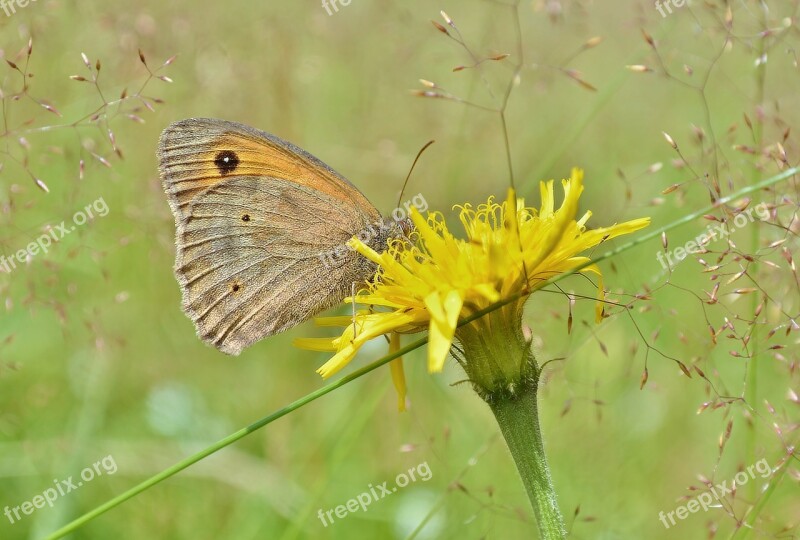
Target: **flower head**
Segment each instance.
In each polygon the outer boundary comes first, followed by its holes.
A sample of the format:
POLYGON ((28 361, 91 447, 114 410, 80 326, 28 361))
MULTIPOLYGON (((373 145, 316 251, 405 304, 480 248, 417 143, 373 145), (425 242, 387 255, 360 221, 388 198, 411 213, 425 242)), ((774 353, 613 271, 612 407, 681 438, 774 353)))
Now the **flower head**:
MULTIPOLYGON (((612 238, 648 226, 649 218, 642 218, 607 227, 588 230, 585 226, 591 211, 576 220, 579 198, 583 190, 583 171, 573 168, 571 179, 563 180, 564 202, 556 210, 553 180, 540 183, 541 205, 539 209, 526 207, 510 188, 506 200, 500 204, 491 199, 475 208, 468 204, 458 207, 467 238, 457 238, 449 231, 441 214, 433 212, 425 218, 412 208, 410 215, 416 230, 406 239, 394 239, 384 253, 377 253, 356 238, 350 240, 348 245, 379 266, 376 276, 366 289, 347 301, 368 307, 356 313, 355 322, 351 316, 321 318, 316 321, 325 326, 344 326, 343 334, 334 338, 313 338, 297 340, 297 346, 336 353, 317 372, 327 378, 343 368, 366 342, 381 335, 392 335, 391 343, 399 347, 398 334, 429 330, 428 368, 431 373, 441 371, 455 338, 464 345, 483 332, 503 334, 504 320, 520 328, 522 308, 527 297, 552 277, 578 269, 598 275, 598 300, 604 299, 600 269, 579 253, 612 238), (498 310, 501 318, 483 317, 460 328, 458 321, 513 295, 519 298, 498 310)), ((392 362, 392 373, 403 407, 405 388, 401 359, 392 362)), ((484 385, 513 376, 514 364, 505 374, 503 365, 493 364, 484 385)), ((465 366, 471 380, 488 375, 465 366)), ((598 302, 597 319, 602 319, 602 303, 598 302)))

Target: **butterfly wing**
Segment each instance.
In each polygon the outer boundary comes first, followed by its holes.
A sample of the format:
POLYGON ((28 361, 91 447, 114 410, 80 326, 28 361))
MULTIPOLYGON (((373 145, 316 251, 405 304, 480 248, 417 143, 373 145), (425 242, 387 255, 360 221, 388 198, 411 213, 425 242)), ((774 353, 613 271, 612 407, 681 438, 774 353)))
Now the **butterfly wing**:
POLYGON ((198 336, 227 354, 239 354, 241 350, 262 338, 285 330, 337 303, 349 292, 352 283, 366 280, 375 266, 348 249, 341 258, 333 259, 325 256, 364 228, 381 219, 380 214, 354 186, 313 156, 281 139, 240 124, 212 119, 187 119, 171 125, 162 134, 158 151, 161 179, 175 218, 177 250, 175 272, 183 293, 183 309, 196 325, 198 336))

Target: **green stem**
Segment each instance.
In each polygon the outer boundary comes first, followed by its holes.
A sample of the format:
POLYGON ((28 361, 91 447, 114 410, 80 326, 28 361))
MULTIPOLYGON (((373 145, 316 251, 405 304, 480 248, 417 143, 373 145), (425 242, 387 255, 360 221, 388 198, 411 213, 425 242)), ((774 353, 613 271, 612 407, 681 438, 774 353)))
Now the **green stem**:
POLYGON ((463 355, 461 363, 475 391, 491 408, 512 456, 534 511, 541 540, 560 540, 566 537, 564 521, 559 509, 547 462, 538 419, 537 393, 539 376, 539 368, 522 327, 523 302, 517 302, 495 311, 467 325, 459 327, 455 334, 463 355))
POLYGON ((546 540, 563 539, 567 537, 563 517, 560 511, 547 462, 539 424, 537 400, 537 381, 528 379, 515 395, 504 392, 494 396, 489 403, 515 462, 536 516, 541 539, 546 540))

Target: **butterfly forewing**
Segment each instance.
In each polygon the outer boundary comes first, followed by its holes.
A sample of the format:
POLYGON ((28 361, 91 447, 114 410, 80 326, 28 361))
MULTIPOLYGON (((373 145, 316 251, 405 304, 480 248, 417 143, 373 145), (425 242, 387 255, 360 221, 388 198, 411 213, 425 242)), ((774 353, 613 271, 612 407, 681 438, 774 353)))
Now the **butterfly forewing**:
POLYGON ((380 217, 378 212, 357 188, 321 161, 298 147, 277 137, 242 124, 214 119, 197 118, 179 121, 166 128, 162 134, 158 149, 159 165, 164 186, 177 217, 186 218, 186 208, 197 194, 230 176, 261 176, 277 178, 307 186, 329 195, 338 200, 356 216, 363 214, 376 219, 380 217))

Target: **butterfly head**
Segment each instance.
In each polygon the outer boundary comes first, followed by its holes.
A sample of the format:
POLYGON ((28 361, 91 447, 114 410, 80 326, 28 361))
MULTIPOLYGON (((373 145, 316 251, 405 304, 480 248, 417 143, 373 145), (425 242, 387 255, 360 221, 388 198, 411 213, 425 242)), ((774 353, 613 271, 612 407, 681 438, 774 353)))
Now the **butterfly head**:
POLYGON ((408 237, 412 233, 414 229, 414 225, 410 218, 405 218, 397 222, 397 223, 402 233, 402 236, 408 237))
MULTIPOLYGON (((391 217, 387 217, 374 224, 362 233, 357 235, 359 239, 377 253, 385 252, 388 248, 392 240, 400 238, 408 238, 414 229, 412 221, 407 218, 397 220, 391 217)), ((364 257, 360 257, 362 266, 363 275, 373 276, 377 270, 377 265, 364 257)))

